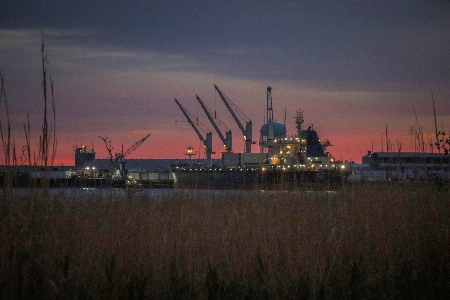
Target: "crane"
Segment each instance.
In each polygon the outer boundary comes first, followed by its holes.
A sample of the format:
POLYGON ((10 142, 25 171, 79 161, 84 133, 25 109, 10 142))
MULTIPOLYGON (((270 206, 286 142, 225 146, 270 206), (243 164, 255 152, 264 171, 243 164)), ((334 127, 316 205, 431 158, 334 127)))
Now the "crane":
POLYGON ((145 142, 145 140, 152 134, 149 134, 143 138, 131 146, 131 147, 121 154, 124 158, 125 157, 135 150, 137 148, 143 143, 145 142))
POLYGON ((247 153, 251 153, 251 146, 254 142, 252 140, 252 123, 250 119, 235 105, 221 92, 217 85, 214 85, 215 88, 236 122, 242 132, 244 136, 245 144, 245 152, 247 153), (240 113, 241 117, 246 123, 245 129, 244 127, 234 111, 231 106, 230 103, 234 105, 235 109, 240 113))
POLYGON ((221 122, 228 130, 225 134, 227 134, 225 138, 222 133, 218 127, 216 123, 212 117, 210 112, 198 95, 196 95, 196 97, 207 116, 210 121, 224 144, 224 151, 222 152, 228 153, 232 152, 232 135, 231 131, 226 125, 221 122))
POLYGON ((212 134, 211 132, 207 132, 205 137, 204 138, 192 120, 189 115, 190 115, 188 111, 181 105, 177 99, 175 99, 175 101, 185 116, 187 120, 193 128, 194 130, 197 134, 199 138, 203 143, 205 147, 206 155, 206 163, 207 167, 211 167, 212 165, 211 155, 213 154, 212 149, 212 134))
POLYGON ((119 172, 120 178, 124 180, 125 172, 125 157, 128 155, 141 145, 151 134, 149 134, 134 144, 129 148, 125 151, 123 151, 123 144, 122 147, 122 151, 119 153, 115 153, 114 156, 114 161, 113 158, 111 142, 106 138, 99 136, 98 137, 102 139, 104 141, 109 154, 109 158, 112 163, 116 166, 116 168, 119 172))

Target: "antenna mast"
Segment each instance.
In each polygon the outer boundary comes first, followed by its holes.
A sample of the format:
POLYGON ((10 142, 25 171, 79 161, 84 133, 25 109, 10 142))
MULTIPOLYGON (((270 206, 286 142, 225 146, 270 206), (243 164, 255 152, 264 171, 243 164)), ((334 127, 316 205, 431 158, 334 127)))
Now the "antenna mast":
POLYGON ((296 119, 295 123, 297 124, 296 129, 297 127, 297 135, 299 138, 301 137, 302 125, 304 122, 303 114, 303 110, 301 109, 299 110, 297 110, 295 119, 296 119))

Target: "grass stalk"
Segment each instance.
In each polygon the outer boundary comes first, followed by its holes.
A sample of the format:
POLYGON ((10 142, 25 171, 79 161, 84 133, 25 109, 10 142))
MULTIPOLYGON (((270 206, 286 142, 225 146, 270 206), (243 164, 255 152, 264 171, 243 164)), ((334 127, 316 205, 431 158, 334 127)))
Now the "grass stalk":
POLYGON ((214 194, 197 191, 178 193, 158 199, 140 194, 126 195, 122 198, 96 197, 85 199, 60 195, 54 198, 37 194, 26 196, 11 204, 7 217, 2 209, 0 233, 0 286, 0 299, 12 295, 16 298, 43 297, 64 298, 72 292, 78 293, 85 298, 98 299, 106 295, 113 299, 131 299, 135 297, 160 299, 177 298, 240 299, 321 299, 368 298, 445 299, 449 292, 450 268, 450 220, 449 187, 436 189, 434 185, 425 183, 415 185, 359 183, 333 194, 297 192, 293 193, 270 193, 247 192, 239 194, 214 194), (36 287, 31 294, 30 284, 36 287))
POLYGON ((40 137, 40 156, 43 166, 47 168, 48 162, 48 154, 49 138, 48 131, 47 108, 47 66, 49 63, 47 54, 45 50, 45 45, 42 30, 41 32, 42 39, 41 46, 41 50, 42 72, 42 80, 44 107, 43 115, 42 134, 40 137))
POLYGON ((1 120, 0 123, 0 131, 3 148, 5 165, 9 166, 11 162, 11 124, 9 114, 8 102, 7 100, 5 87, 4 82, 4 75, 0 72, 1 89, 0 92, 0 104, 2 100, 3 99, 5 103, 5 108, 7 120, 5 121, 7 122, 6 127, 6 133, 3 132, 3 128, 1 125, 1 120))

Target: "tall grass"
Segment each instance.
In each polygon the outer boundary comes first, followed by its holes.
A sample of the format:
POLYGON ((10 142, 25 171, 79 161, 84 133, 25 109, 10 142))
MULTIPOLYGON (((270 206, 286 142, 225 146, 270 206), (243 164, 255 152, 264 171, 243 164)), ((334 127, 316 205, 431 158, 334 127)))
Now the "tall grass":
POLYGON ((11 136, 11 123, 9 113, 8 103, 6 94, 4 74, 0 73, 0 80, 1 84, 0 93, 0 105, 3 101, 5 104, 6 121, 7 123, 6 128, 6 132, 4 132, 0 119, 0 134, 2 143, 4 159, 5 161, 5 165, 8 166, 11 164, 11 153, 12 149, 11 136))
POLYGON ((54 84, 51 75, 48 74, 48 65, 50 64, 47 53, 45 49, 45 46, 43 34, 41 31, 42 40, 41 45, 42 78, 42 81, 44 104, 42 131, 39 142, 39 149, 38 164, 46 167, 53 164, 56 154, 56 148, 57 144, 56 135, 56 114, 54 92, 54 84), (49 126, 48 109, 48 101, 49 103, 48 91, 47 90, 50 86, 50 93, 52 102, 52 106, 53 126, 50 124, 49 126))
POLYGON ((333 193, 232 192, 216 195, 199 191, 180 192, 163 200, 137 194, 120 199, 99 198, 79 199, 35 194, 18 199, 8 207, 1 207, 0 256, 0 298, 129 299, 175 299, 411 299, 445 299, 450 293, 450 193, 448 188, 435 189, 433 185, 362 185, 349 186, 344 190, 333 193))
POLYGON ((0 181, 7 194, 10 194, 10 189, 18 185, 20 181, 28 181, 30 188, 38 187, 43 188, 48 188, 49 184, 49 176, 45 175, 43 179, 37 182, 29 180, 29 174, 23 172, 19 173, 16 166, 20 165, 29 167, 29 172, 34 167, 47 172, 49 171, 47 167, 53 165, 56 155, 57 144, 56 131, 56 110, 53 81, 51 77, 48 73, 48 65, 50 64, 45 47, 43 33, 41 32, 42 39, 41 48, 42 77, 43 97, 43 121, 39 138, 38 149, 37 153, 32 149, 31 128, 29 114, 27 111, 27 124, 23 124, 25 139, 25 145, 21 145, 22 153, 19 163, 17 158, 15 138, 12 135, 11 124, 6 93, 4 74, 0 72, 0 80, 1 84, 0 93, 0 105, 3 101, 5 105, 4 113, 6 114, 6 128, 3 127, 0 119, 0 135, 2 143, 5 169, 0 175, 0 181), (52 117, 48 117, 48 103, 51 96, 51 101, 52 117), (50 98, 48 95, 48 89, 50 89, 50 98))
MULTIPOLYGON (((54 85, 51 77, 48 73, 48 65, 50 64, 45 47, 43 33, 41 32, 42 37, 41 50, 42 76, 43 100, 43 114, 42 131, 39 137, 38 152, 32 159, 31 131, 29 114, 27 112, 27 124, 23 125, 25 136, 25 145, 23 145, 23 155, 21 163, 24 164, 46 167, 53 164, 56 156, 57 143, 56 132, 56 109, 54 93, 54 85), (52 119, 48 117, 48 104, 49 100, 48 91, 50 87, 50 91, 52 114, 52 119), (54 122, 49 123, 49 119, 54 122)), ((6 122, 7 122, 5 131, 0 121, 0 135, 3 149, 4 163, 6 166, 17 165, 17 161, 16 146, 12 135, 8 104, 6 93, 4 74, 0 72, 0 80, 1 84, 0 95, 0 105, 3 101, 5 105, 6 122)))

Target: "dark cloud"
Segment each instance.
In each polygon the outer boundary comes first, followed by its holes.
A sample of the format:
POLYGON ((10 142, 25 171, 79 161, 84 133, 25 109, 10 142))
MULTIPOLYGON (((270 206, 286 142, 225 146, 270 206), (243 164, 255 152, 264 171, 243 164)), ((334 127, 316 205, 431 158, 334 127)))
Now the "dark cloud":
MULTIPOLYGON (((410 114, 411 102, 419 109, 421 101, 417 94, 426 95, 433 89, 441 112, 447 114, 450 74, 450 1, 246 1, 242 0, 222 1, 118 1, 56 1, 2 0, 0 4, 0 68, 6 76, 8 96, 15 101, 12 109, 27 110, 40 103, 40 32, 42 28, 58 92, 60 111, 78 116, 85 115, 92 119, 108 116, 114 119, 155 113, 172 117, 176 108, 172 98, 194 94, 205 85, 212 85, 212 77, 230 80, 228 90, 241 89, 235 93, 250 93, 244 85, 257 81, 258 89, 267 83, 278 85, 293 86, 296 92, 302 88, 324 92, 327 98, 320 102, 322 108, 334 98, 333 111, 341 109, 344 114, 364 115, 368 110, 391 116, 397 114, 402 118, 410 114), (344 109, 338 93, 356 92, 344 109), (156 101, 151 110, 146 105, 145 99, 156 101), (369 93, 387 93, 380 97, 368 97, 369 93), (159 103, 158 98, 171 102, 170 106, 159 103), (370 103, 356 102, 360 96, 370 103)), ((298 95, 286 97, 290 102, 298 95)), ((306 103, 312 107, 320 101, 306 103)), ((430 97, 424 96, 425 103, 430 97)))
POLYGON ((69 45, 80 43, 86 45, 181 55, 189 58, 197 64, 186 66, 191 71, 199 70, 218 73, 234 77, 268 80, 290 80, 319 84, 323 82, 336 88, 368 88, 378 85, 396 82, 431 84, 447 84, 450 79, 450 29, 450 1, 389 1, 351 2, 283 1, 180 1, 48 1, 19 1, 2 1, 0 26, 4 28, 48 28, 70 30, 85 34, 57 37, 69 45))

